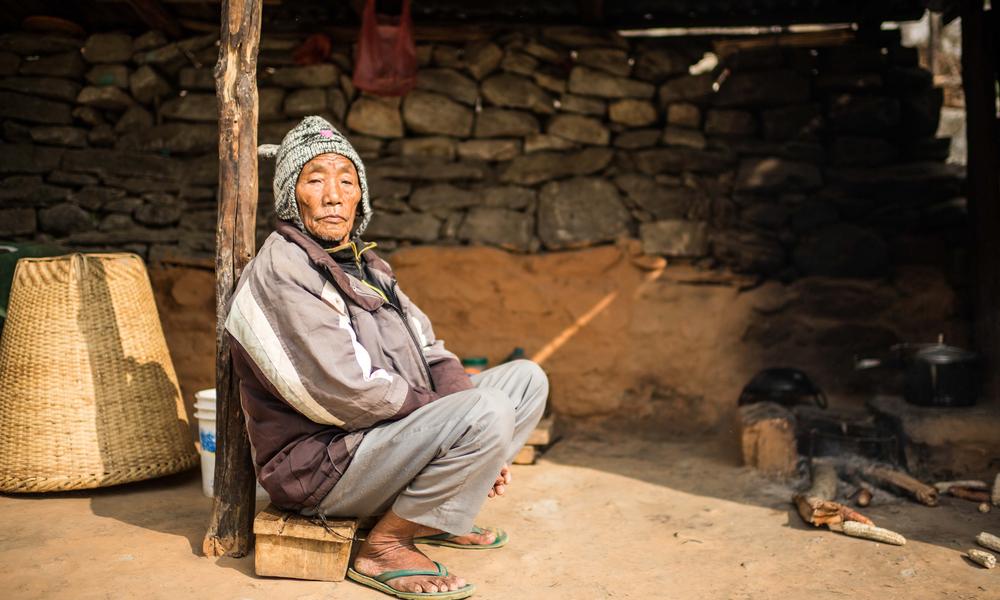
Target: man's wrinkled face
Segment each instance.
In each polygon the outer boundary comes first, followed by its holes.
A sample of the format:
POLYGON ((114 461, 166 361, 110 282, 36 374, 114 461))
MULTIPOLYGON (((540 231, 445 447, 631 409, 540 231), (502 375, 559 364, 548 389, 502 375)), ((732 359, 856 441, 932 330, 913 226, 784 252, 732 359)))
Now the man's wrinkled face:
POLYGON ((357 206, 362 194, 359 178, 353 162, 340 154, 328 153, 316 156, 302 168, 295 186, 295 192, 301 219, 307 231, 314 236, 325 241, 340 243, 347 241, 354 224, 357 206))

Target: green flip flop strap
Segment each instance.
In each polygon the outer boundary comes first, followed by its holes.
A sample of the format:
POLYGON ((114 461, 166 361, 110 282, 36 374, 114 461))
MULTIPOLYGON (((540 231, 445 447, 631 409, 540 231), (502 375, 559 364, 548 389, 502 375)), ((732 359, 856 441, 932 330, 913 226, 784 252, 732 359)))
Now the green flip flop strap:
MULTIPOLYGON (((424 540, 448 541, 456 537, 460 537, 447 533, 436 534, 436 535, 421 537, 417 539, 424 540)), ((480 527, 474 525, 470 533, 475 534, 481 534, 486 532, 480 527)))
POLYGON ((434 561, 438 571, 421 570, 407 569, 387 571, 372 578, 381 583, 385 583, 393 579, 411 576, 439 576, 443 577, 448 575, 448 570, 440 563, 434 561))

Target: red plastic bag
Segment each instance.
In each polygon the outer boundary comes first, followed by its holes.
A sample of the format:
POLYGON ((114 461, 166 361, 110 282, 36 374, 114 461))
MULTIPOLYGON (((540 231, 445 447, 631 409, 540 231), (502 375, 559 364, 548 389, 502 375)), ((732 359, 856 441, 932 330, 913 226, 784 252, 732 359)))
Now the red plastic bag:
POLYGON ((319 64, 326 61, 330 57, 332 49, 332 43, 329 37, 324 34, 315 34, 310 36, 298 47, 293 51, 293 61, 298 65, 312 65, 319 64))
POLYGON ((356 87, 367 92, 384 96, 401 96, 409 92, 416 85, 417 62, 409 0, 403 0, 401 16, 375 15, 375 0, 367 0, 363 14, 353 77, 353 82, 356 87))

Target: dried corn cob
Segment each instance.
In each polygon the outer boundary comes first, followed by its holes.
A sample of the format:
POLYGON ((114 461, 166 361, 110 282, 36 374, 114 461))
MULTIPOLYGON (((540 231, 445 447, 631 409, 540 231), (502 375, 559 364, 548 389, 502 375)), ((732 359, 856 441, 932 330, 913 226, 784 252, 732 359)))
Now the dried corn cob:
POLYGON ((843 532, 847 535, 854 537, 862 538, 894 545, 904 545, 906 540, 903 536, 890 530, 852 521, 845 521, 842 525, 843 532))
POLYGON ((996 566, 996 557, 991 553, 976 549, 968 549, 967 554, 969 559, 990 570, 996 566))
POLYGON ((986 482, 979 480, 957 480, 955 481, 947 481, 937 482, 933 484, 937 491, 942 494, 947 493, 949 488, 954 487, 959 487, 977 490, 988 490, 990 486, 986 482))
POLYGON ((1000 552, 1000 538, 987 532, 981 532, 976 536, 975 541, 980 545, 988 549, 998 552, 1000 552))

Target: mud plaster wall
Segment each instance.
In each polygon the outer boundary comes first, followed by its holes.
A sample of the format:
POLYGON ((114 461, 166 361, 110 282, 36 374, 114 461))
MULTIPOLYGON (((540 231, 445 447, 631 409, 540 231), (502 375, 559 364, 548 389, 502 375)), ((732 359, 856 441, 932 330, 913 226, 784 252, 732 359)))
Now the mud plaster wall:
MULTIPOLYGON (((964 322, 958 318, 955 296, 939 269, 916 266, 899 268, 890 280, 808 277, 787 285, 773 280, 753 287, 753 279, 668 263, 641 254, 637 240, 612 246, 535 256, 515 255, 497 249, 429 247, 400 250, 390 257, 403 287, 430 316, 440 337, 460 356, 487 356, 494 365, 518 345, 543 364, 552 382, 551 406, 559 414, 590 419, 621 418, 667 433, 689 433, 724 426, 733 412, 740 389, 759 367, 779 365, 802 367, 830 394, 833 404, 856 405, 885 382, 883 377, 853 373, 851 364, 853 353, 908 339, 931 339, 940 332, 958 344, 968 340, 964 322)), ((212 275, 208 271, 174 268, 151 272, 165 330, 188 405, 195 390, 213 385, 213 326, 212 275)))

